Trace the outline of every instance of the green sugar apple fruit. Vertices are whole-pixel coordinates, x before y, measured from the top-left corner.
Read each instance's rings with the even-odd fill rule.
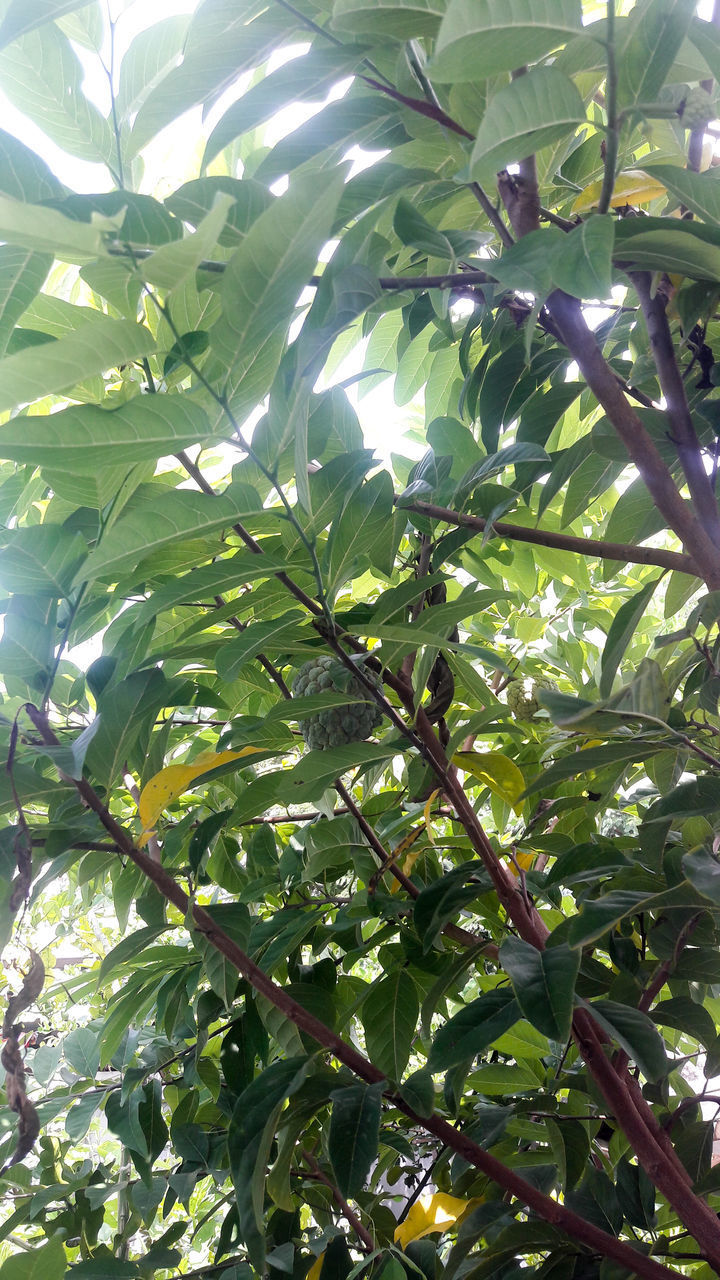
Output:
[[[382,721],[382,713],[376,703],[372,701],[366,687],[333,656],[320,656],[310,660],[301,667],[293,683],[292,690],[294,696],[309,696],[325,692],[339,693],[362,698],[364,701],[332,706],[300,721],[301,732],[308,746],[314,750],[333,748],[350,742],[366,740]],[[373,673],[364,667],[364,675],[380,690],[381,684]]]
[[[682,110],[682,125],[689,130],[695,130],[707,127],[708,123],[716,116],[717,110],[713,97],[702,87],[697,87],[690,90],[685,99]]]
[[[506,697],[508,707],[516,719],[522,721],[533,720],[542,707],[538,696],[540,689],[553,687],[551,682],[543,678],[539,678],[531,681],[526,679],[515,679],[508,685]]]

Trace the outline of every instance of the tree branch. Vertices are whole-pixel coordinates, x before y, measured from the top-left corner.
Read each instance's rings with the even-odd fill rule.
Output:
[[[656,505],[670,527],[680,539],[710,589],[720,589],[720,553],[691,509],[683,500],[666,465],[647,431],[620,388],[610,367],[605,361],[595,336],[585,320],[580,302],[557,289],[548,298],[548,310],[559,327],[564,341],[595,397],[599,401],[637,468]]]
[[[602,186],[598,204],[598,214],[606,214],[609,209],[615,183],[615,176],[618,154],[619,122],[617,116],[617,88],[618,82],[615,52],[615,0],[607,0],[606,12],[607,16],[606,35],[607,71],[605,85],[605,98],[607,125],[605,140],[604,170]]]
[[[630,272],[630,277],[637,293],[646,322],[648,334],[661,388],[672,423],[673,438],[696,512],[709,536],[715,544],[720,545],[720,513],[710,477],[704,466],[702,449],[695,430],[687,399],[684,383],[679,370],[666,312],[666,301],[658,289],[653,295],[651,275],[646,272]]]
[[[271,978],[219,927],[204,908],[190,899],[168,872],[137,847],[123,827],[117,822],[89,783],[82,779],[68,779],[87,806],[94,812],[119,848],[185,917],[191,910],[196,927],[251,985],[288,1019],[367,1083],[385,1083],[385,1077],[367,1058],[294,1000]],[[592,1251],[611,1258],[634,1273],[649,1280],[678,1280],[677,1273],[603,1231],[537,1189],[440,1117],[421,1118],[392,1088],[386,1088],[386,1095],[391,1103],[417,1125],[425,1129],[540,1216]],[[27,712],[45,744],[55,747],[59,744],[45,717],[31,704],[26,705]]]
[[[332,1198],[342,1214],[357,1236],[363,1250],[366,1254],[374,1252],[376,1246],[372,1237],[366,1229],[356,1213],[352,1209],[342,1195],[339,1189],[323,1171],[311,1153],[303,1150],[302,1157],[310,1171],[308,1176],[326,1186],[330,1191]]]
[[[690,557],[669,550],[618,543],[514,525],[507,522],[493,521],[490,528],[502,538],[541,546],[575,552],[589,557],[641,565],[653,565],[699,577],[699,569]],[[484,532],[489,522],[484,518],[470,515],[418,500],[401,508],[461,527],[465,527]]]

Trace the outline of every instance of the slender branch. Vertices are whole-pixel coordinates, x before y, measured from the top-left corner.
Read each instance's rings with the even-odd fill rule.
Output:
[[[630,276],[638,296],[645,319],[657,373],[672,424],[672,435],[697,515],[714,543],[720,544],[720,513],[710,477],[704,466],[703,452],[694,427],[683,381],[678,366],[666,310],[666,302],[659,289],[653,295],[651,276],[646,272],[631,272]]]
[[[606,38],[607,70],[605,85],[607,128],[605,139],[604,173],[601,191],[598,203],[598,214],[606,214],[609,209],[615,183],[615,175],[618,155],[619,123],[617,116],[617,93],[618,81],[615,51],[615,0],[607,0]]]
[[[491,529],[500,536],[510,540],[569,551],[590,557],[640,565],[653,565],[695,576],[699,575],[699,569],[688,556],[668,550],[612,542],[520,526],[506,522],[492,521]],[[483,533],[489,524],[485,518],[469,515],[429,503],[419,501],[402,507],[407,510],[461,527],[466,527]]]
[[[364,1253],[372,1253],[375,1249],[375,1242],[357,1215],[347,1202],[334,1182],[325,1174],[312,1154],[303,1149],[302,1158],[308,1166],[309,1172],[308,1176],[314,1180],[320,1182],[328,1188],[335,1203],[357,1236]]]
[[[67,779],[74,785],[85,804],[94,812],[119,848],[185,917],[191,910],[196,927],[251,985],[288,1019],[367,1083],[386,1083],[384,1076],[367,1058],[294,1000],[249,957],[216,923],[204,908],[191,900],[165,869],[136,847],[130,836],[113,817],[93,788],[85,779]],[[677,1274],[595,1226],[537,1189],[439,1116],[422,1118],[388,1086],[385,1092],[391,1104],[411,1119],[413,1123],[433,1134],[514,1197],[566,1233],[570,1238],[607,1257],[648,1280],[677,1280]],[[56,746],[58,742],[44,715],[28,703],[27,713],[46,744]]]
[[[561,331],[565,343],[594,395],[602,406],[636,466],[658,509],[684,545],[710,589],[720,589],[720,554],[697,517],[683,500],[654,442],[620,388],[610,367],[604,359],[596,338],[585,320],[580,302],[560,290],[555,290],[548,299],[548,310]]]

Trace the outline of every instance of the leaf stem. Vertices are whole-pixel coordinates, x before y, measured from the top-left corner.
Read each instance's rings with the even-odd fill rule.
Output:
[[[605,214],[609,210],[615,182],[615,176],[618,154],[619,121],[617,115],[617,91],[618,83],[615,44],[615,0],[607,0],[607,38],[606,42],[607,62],[607,71],[605,89],[607,125],[603,181],[598,204],[598,214]]]

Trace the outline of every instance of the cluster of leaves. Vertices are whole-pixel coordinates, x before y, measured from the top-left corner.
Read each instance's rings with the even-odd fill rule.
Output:
[[[100,165],[102,194],[75,193],[18,137],[0,130],[0,438],[1,742],[0,916],[5,1084],[1,1146],[3,1280],[164,1280],[171,1276],[426,1280],[714,1275],[720,1266],[720,1177],[712,1162],[715,1075],[719,1075],[720,523],[714,491],[720,453],[714,353],[720,341],[720,197],[708,160],[713,136],[682,122],[688,94],[720,78],[720,34],[684,0],[643,0],[619,14],[563,0],[217,0],[132,34],[132,12],[74,0],[0,2],[0,72],[7,97],[68,157]],[[356,690],[383,713],[371,740],[306,751],[302,728],[348,704]],[[175,191],[151,167],[157,138],[169,125],[185,147],[191,119],[198,144]],[[345,672],[344,690],[289,694],[299,669],[323,655]],[[105,115],[83,90],[88,66],[105,75],[112,101]],[[382,461],[365,442],[380,417],[393,437]]]

